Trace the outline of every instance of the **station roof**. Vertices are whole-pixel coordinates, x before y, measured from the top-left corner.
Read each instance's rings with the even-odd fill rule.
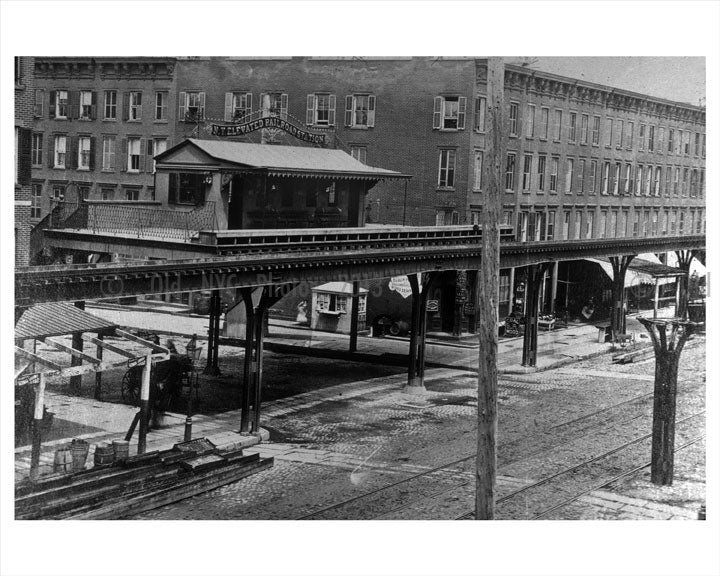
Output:
[[[341,294],[353,294],[353,284],[349,282],[334,281],[311,288],[313,292],[319,292]],[[364,294],[368,292],[366,288],[359,287],[359,294]]]
[[[53,336],[60,336],[78,333],[103,331],[115,329],[117,325],[96,316],[78,308],[71,303],[63,302],[36,304],[23,312],[15,326],[15,340],[42,339]]]
[[[626,274],[625,283],[626,287],[643,283],[654,283],[657,278],[659,284],[663,284],[673,282],[677,276],[684,276],[685,272],[678,268],[669,266],[662,264],[654,254],[648,253],[639,256],[630,261]],[[609,258],[603,257],[597,257],[595,258],[587,258],[586,260],[599,264],[608,276],[613,279],[613,270]]]
[[[158,168],[162,168],[163,162],[175,166],[180,163],[193,164],[190,158],[178,154],[183,148],[194,147],[219,163],[224,163],[247,169],[265,171],[272,175],[297,176],[322,176],[355,179],[368,179],[377,180],[393,178],[410,178],[400,172],[369,166],[360,162],[342,150],[299,146],[272,145],[216,140],[187,139],[156,157]]]

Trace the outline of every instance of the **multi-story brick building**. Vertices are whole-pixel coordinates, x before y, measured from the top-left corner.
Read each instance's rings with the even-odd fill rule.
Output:
[[[35,62],[35,81],[32,112],[35,119],[31,145],[33,203],[31,219],[35,222],[47,215],[55,202],[63,200],[75,202],[80,198],[91,201],[138,202],[150,201],[154,197],[153,156],[167,149],[175,117],[174,95],[174,58],[82,58],[38,57]]]
[[[326,145],[344,150],[364,163],[412,175],[411,181],[393,180],[376,185],[367,195],[364,220],[371,223],[420,225],[477,223],[482,207],[487,61],[473,58],[200,58],[169,59],[125,58],[36,58],[36,121],[32,147],[34,188],[42,200],[33,205],[34,215],[44,216],[52,200],[79,194],[97,202],[140,202],[154,199],[152,155],[190,136],[213,140],[212,126],[235,125],[267,115],[282,117],[325,137]],[[704,108],[507,64],[505,78],[504,223],[514,226],[521,241],[681,234],[705,231],[705,113]],[[308,145],[281,130],[262,129],[222,138],[255,143]],[[517,282],[513,270],[501,273],[501,314],[510,312]],[[544,298],[550,308],[558,297],[557,276],[570,280],[569,265],[554,268]]]
[[[14,176],[15,190],[14,217],[15,259],[16,265],[28,265],[30,252],[31,212],[31,173],[30,154],[31,138],[33,122],[33,94],[34,62],[32,57],[15,57],[14,62],[15,106],[15,172]]]

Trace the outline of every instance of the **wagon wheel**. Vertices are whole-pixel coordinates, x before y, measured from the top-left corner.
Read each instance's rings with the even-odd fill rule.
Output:
[[[139,400],[141,384],[141,377],[137,370],[129,369],[126,372],[122,380],[121,389],[121,395],[122,399],[136,406],[139,405]]]

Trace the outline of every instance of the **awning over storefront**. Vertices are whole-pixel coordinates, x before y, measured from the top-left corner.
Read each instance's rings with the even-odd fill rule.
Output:
[[[689,272],[690,276],[696,273],[698,277],[702,277],[706,276],[706,268],[696,257],[691,260]],[[677,266],[677,256],[675,252],[668,252],[667,257],[668,265],[673,266]]]
[[[195,163],[192,156],[182,152],[190,148],[205,154],[205,159],[197,158],[199,164],[213,163],[216,167],[263,172],[273,176],[324,177],[339,179],[362,179],[375,180],[409,178],[409,176],[395,171],[369,166],[360,162],[342,150],[299,146],[272,145],[213,140],[188,139],[156,157],[156,165],[158,169],[175,168],[183,164],[187,165]]]
[[[636,286],[640,284],[654,284],[657,278],[658,285],[673,283],[678,276],[684,275],[684,273],[676,267],[667,266],[661,263],[657,256],[651,253],[646,253],[635,257],[630,263],[626,272],[625,279],[625,287]],[[613,268],[608,258],[586,258],[587,261],[593,262],[598,264],[608,276],[611,280],[613,277]]]
[[[24,311],[18,320],[15,327],[15,341],[22,341],[28,339],[43,339],[47,337],[68,335],[78,333],[104,331],[116,329],[117,325],[84,311],[70,303],[62,302],[53,303],[37,304]]]

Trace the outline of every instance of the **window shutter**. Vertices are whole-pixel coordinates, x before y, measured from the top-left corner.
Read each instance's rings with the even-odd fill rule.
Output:
[[[168,196],[168,203],[175,204],[177,203],[178,173],[169,173]]]
[[[306,120],[306,124],[311,125],[314,123],[314,108],[315,98],[314,94],[308,94],[307,97]]]
[[[49,106],[48,110],[49,114],[49,118],[54,118],[56,113],[56,104],[57,92],[53,89],[49,94],[50,98],[49,101]]]
[[[66,169],[73,169],[77,168],[78,164],[77,160],[78,152],[78,137],[74,137],[68,136],[66,142],[66,160],[65,165]]]
[[[91,94],[91,119],[94,120],[97,118],[97,92],[93,91]]]
[[[224,121],[228,122],[233,120],[233,115],[232,104],[233,94],[230,92],[226,92],[225,95]]]
[[[368,101],[368,127],[374,127],[375,123],[376,98],[374,95],[370,95]]]
[[[67,114],[68,119],[72,118],[76,119],[80,117],[80,100],[79,91],[68,91],[68,100],[69,108]]]
[[[465,128],[466,108],[466,103],[467,97],[459,97],[458,102],[458,129],[461,130]]]
[[[179,97],[179,105],[178,120],[182,122],[185,121],[186,114],[187,110],[187,92],[180,92]]]
[[[96,151],[96,137],[90,137],[90,141],[89,164],[89,168],[91,171],[95,171],[96,157],[95,159]]]
[[[128,142],[127,138],[122,138],[121,141],[120,169],[123,173],[127,171],[128,163]]]
[[[146,164],[145,159],[145,154],[142,153],[145,148],[146,139],[140,139],[139,144],[139,172],[144,172]]]
[[[147,142],[146,149],[146,157],[145,164],[148,172],[152,172],[153,168],[154,144],[153,139],[149,138],[145,141]]]
[[[336,99],[335,95],[329,95],[329,119],[328,123],[330,127],[335,125],[336,108]]]
[[[200,92],[199,95],[200,104],[199,105],[199,117],[200,119],[204,119],[205,115],[205,92]],[[198,137],[200,137],[200,134],[198,134]]]
[[[252,94],[253,93],[250,92],[246,93],[246,104],[245,113],[248,117],[252,112]],[[286,103],[287,105],[287,100]]]
[[[287,118],[288,100],[288,95],[286,94],[281,94],[281,117],[285,119]]]
[[[32,135],[31,129],[23,128],[19,128],[18,139],[18,183],[21,185],[28,185],[31,181],[31,157]]]
[[[436,96],[434,100],[433,125],[433,129],[440,129],[441,125],[441,119],[443,98],[440,96]]]
[[[346,96],[345,120],[345,126],[352,126],[352,113],[353,97],[350,95]]]
[[[129,118],[129,104],[130,96],[129,92],[121,93],[122,99],[122,119],[126,122]]]
[[[47,158],[47,164],[49,168],[54,168],[54,160],[55,140],[55,136],[50,134],[48,138],[48,142],[47,151],[48,151]]]

